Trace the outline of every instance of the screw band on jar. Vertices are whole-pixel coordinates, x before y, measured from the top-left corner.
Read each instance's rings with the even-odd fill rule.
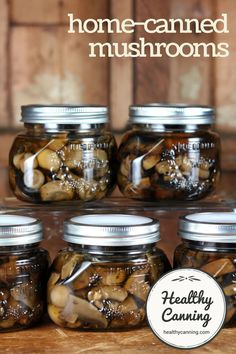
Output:
[[[41,242],[43,238],[42,225],[41,221],[37,219],[29,217],[24,216],[3,214],[0,217],[0,246],[15,246],[19,245],[32,244]]]
[[[162,251],[155,248],[155,243],[160,239],[158,222],[150,218],[132,215],[114,214],[96,214],[74,217],[66,221],[64,225],[64,239],[69,243],[69,247],[59,253],[52,265],[52,272],[48,284],[48,312],[51,319],[60,326],[78,329],[85,328],[102,330],[107,329],[127,329],[142,326],[145,322],[145,302],[151,286],[163,272],[170,269],[170,264]],[[130,248],[134,249],[146,246],[141,252],[131,252]],[[107,253],[107,249],[112,249],[113,253]],[[95,251],[96,244],[100,252]]]
[[[195,200],[203,198],[213,191],[220,173],[220,140],[218,135],[210,129],[214,121],[214,109],[208,106],[166,105],[151,104],[147,105],[130,107],[130,124],[131,128],[124,136],[121,142],[118,155],[119,159],[118,184],[121,191],[125,196],[142,200]]]
[[[160,240],[159,224],[156,220],[146,217],[132,215],[114,214],[97,214],[93,215],[79,216],[70,219],[64,223],[64,240],[71,243],[76,243],[86,245],[95,245],[117,247],[149,244],[153,244]]]
[[[199,213],[187,215],[181,218],[179,224],[179,235],[182,239],[183,243],[176,248],[174,258],[174,267],[180,268],[185,267],[198,268],[210,274],[219,282],[223,289],[225,294],[227,306],[226,326],[236,326],[236,289],[235,285],[236,279],[236,213],[228,212],[210,212],[208,213]]]
[[[32,123],[45,124],[49,123],[64,124],[103,124],[108,122],[108,111],[107,107],[102,106],[90,105],[50,105],[46,106],[42,105],[28,105],[26,106],[22,106],[22,122],[27,123]]]
[[[130,111],[130,123],[149,124],[174,125],[189,125],[187,124],[196,125],[210,125],[214,123],[215,112],[213,107],[207,106],[187,105],[153,104],[130,106],[129,113]]]

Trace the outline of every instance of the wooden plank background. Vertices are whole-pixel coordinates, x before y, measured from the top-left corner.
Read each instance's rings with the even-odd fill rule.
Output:
[[[155,102],[180,102],[210,104],[218,106],[217,124],[222,133],[224,157],[223,161],[224,169],[236,169],[236,148],[235,144],[236,120],[236,27],[235,23],[236,11],[236,4],[235,0],[93,0],[0,0],[0,139],[4,149],[0,149],[0,195],[8,195],[6,176],[7,176],[8,152],[15,133],[21,127],[19,111],[22,104],[39,103],[96,103],[110,106],[112,128],[116,131],[124,130],[128,116],[128,105],[132,103]],[[82,19],[93,18],[134,18],[141,21],[150,17],[155,18],[196,17],[200,19],[208,17],[215,18],[226,12],[229,17],[230,33],[225,35],[201,35],[197,34],[171,36],[167,34],[159,35],[147,35],[139,29],[132,35],[82,34],[67,35],[69,12]],[[122,58],[88,58],[89,50],[88,45],[89,41],[106,41],[128,42],[137,41],[140,36],[151,42],[171,41],[226,42],[230,43],[230,56],[224,59],[198,58],[145,58],[126,59]]]

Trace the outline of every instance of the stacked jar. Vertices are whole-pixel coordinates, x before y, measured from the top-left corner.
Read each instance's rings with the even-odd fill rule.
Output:
[[[42,225],[40,221],[36,219],[24,216],[4,214],[0,216],[0,332],[5,331],[17,330],[27,328],[39,322],[44,314],[46,307],[46,289],[48,274],[49,256],[47,251],[39,247],[39,244],[42,240]]]
[[[64,223],[64,240],[68,242],[68,247],[60,252],[52,264],[52,271],[48,285],[48,313],[52,320],[59,326],[78,329],[128,329],[144,325],[146,317],[145,310],[146,301],[150,288],[164,272],[170,270],[170,264],[163,251],[155,247],[156,242],[160,240],[159,223],[152,219],[140,216],[116,214],[99,214],[74,217]]]
[[[88,201],[100,199],[110,194],[114,188],[116,177],[116,143],[112,134],[107,131],[108,115],[107,107],[95,106],[62,106],[58,105],[50,106],[31,105],[22,107],[22,119],[26,130],[16,137],[10,152],[9,169],[10,185],[16,197],[22,200],[35,203],[42,202],[69,201],[75,200]]]
[[[121,192],[127,197],[143,200],[157,201],[162,200],[195,200],[203,198],[213,191],[220,173],[220,140],[218,134],[212,131],[212,126],[214,122],[214,109],[206,106],[168,105],[151,104],[147,105],[130,107],[130,129],[123,137],[119,150],[119,160],[118,183]]]
[[[222,287],[225,294],[227,306],[227,313],[225,323],[229,326],[235,326],[236,322],[236,234],[236,213],[224,212],[225,213],[215,212],[201,213],[191,214],[181,218],[179,225],[179,234],[182,239],[182,243],[176,248],[174,256],[174,268],[197,268],[208,273],[216,279]]]

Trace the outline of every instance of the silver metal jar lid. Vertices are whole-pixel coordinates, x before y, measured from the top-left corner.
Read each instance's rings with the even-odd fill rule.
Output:
[[[0,246],[14,246],[28,244],[39,243],[43,238],[42,228],[42,224],[40,220],[34,218],[23,216],[18,215],[14,215],[2,214],[0,217]]]
[[[181,218],[179,222],[179,235],[184,239],[194,241],[202,242],[225,243],[236,243],[236,213],[230,212],[208,212],[206,213],[199,213],[187,215]]]
[[[130,112],[130,123],[150,124],[173,125],[208,125],[214,123],[215,112],[214,108],[209,106],[191,105],[177,104],[179,105],[159,104],[149,104],[145,105],[130,106],[129,112]]]
[[[90,105],[27,105],[21,107],[22,122],[26,123],[45,124],[77,124],[100,124],[108,122],[108,108],[104,106]]]
[[[93,215],[86,215],[74,217],[64,222],[64,240],[70,243],[85,245],[104,246],[109,246],[113,247],[142,245],[155,243],[160,240],[159,222],[151,218],[133,215],[121,214],[95,214]]]

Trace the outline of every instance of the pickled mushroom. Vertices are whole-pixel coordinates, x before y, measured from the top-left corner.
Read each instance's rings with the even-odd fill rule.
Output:
[[[82,322],[87,323],[94,324],[101,328],[106,328],[108,325],[108,321],[98,309],[87,301],[75,296],[69,294],[69,298],[66,306],[61,314],[61,316],[64,320],[64,314],[67,318],[71,315],[74,321],[75,316],[77,316],[77,319]]]
[[[82,290],[86,288],[98,280],[99,278],[98,276],[94,275],[94,271],[91,266],[89,268],[85,270],[74,280],[72,285],[74,290],[78,291]]]
[[[131,170],[132,164],[133,161],[129,155],[121,162],[120,169],[120,171],[123,176],[127,177],[131,174]]]
[[[130,295],[119,305],[118,310],[122,313],[126,313],[137,310],[138,308],[137,303],[135,301],[133,296],[131,295]]]
[[[44,201],[53,201],[72,200],[73,198],[74,193],[73,189],[68,183],[60,181],[52,181],[45,184],[40,188],[40,192],[41,198]]]
[[[38,167],[38,164],[36,156],[31,153],[24,153],[23,157],[20,161],[20,168],[23,173],[29,170],[32,170]]]
[[[105,267],[99,267],[98,266],[97,271],[100,276],[100,282],[104,285],[119,285],[123,283],[125,281],[126,277],[126,273],[125,269],[121,268],[108,269]]]
[[[56,305],[48,304],[48,308],[47,308],[49,316],[54,323],[60,326],[64,326],[65,324],[65,320],[64,322],[61,318],[61,313],[62,309],[55,306]]]
[[[16,168],[19,169],[21,168],[21,161],[22,161],[24,157],[24,153],[20,153],[15,155],[14,155],[13,159],[13,163]]]
[[[53,287],[57,282],[60,278],[60,274],[55,272],[52,272],[49,279],[47,285],[47,289],[48,297],[49,299],[49,295]]]
[[[11,288],[10,292],[12,297],[15,301],[24,303],[27,306],[32,310],[34,307],[36,303],[36,297],[37,295],[35,291],[35,287],[30,283],[29,282],[25,282],[25,283],[18,284]]]
[[[0,320],[0,328],[4,329],[8,329],[14,327],[15,323],[16,323],[16,319],[13,317],[9,317],[9,318],[2,320]]]
[[[65,138],[54,138],[56,139],[52,139],[49,143],[48,146],[51,150],[56,151],[61,150],[66,144],[68,140]]]
[[[82,262],[83,258],[82,256],[77,254],[73,254],[64,264],[61,269],[61,279],[63,280],[70,277],[72,274],[76,266],[77,267]]]
[[[192,168],[192,164],[190,160],[185,156],[182,159],[182,163],[180,165],[180,169],[183,173],[184,172],[190,173],[193,167]]]
[[[107,161],[108,157],[106,151],[99,149],[98,149],[94,151],[94,157],[101,161]]]
[[[143,166],[144,170],[149,170],[153,168],[160,160],[161,159],[160,155],[148,155],[143,158]]]
[[[233,304],[232,300],[230,298],[226,297],[227,310],[226,315],[225,323],[227,324],[228,323],[232,320],[236,313],[236,309],[235,304]]]
[[[226,258],[222,258],[208,263],[202,266],[201,269],[202,270],[210,274],[214,277],[218,277],[223,275],[234,271],[235,270],[235,266],[230,259]]]
[[[109,299],[121,302],[125,300],[126,299],[128,295],[127,291],[123,288],[118,286],[107,286],[109,285],[106,286],[96,287],[89,291],[88,296],[88,300],[93,302],[94,301],[100,301]]]
[[[138,309],[140,310],[136,310],[123,314],[123,316],[116,318],[111,321],[110,326],[112,328],[120,328],[128,326],[132,327],[136,326],[144,321],[145,317],[145,311],[142,309]]]
[[[40,152],[38,153],[37,158],[39,166],[44,169],[51,171],[58,171],[61,165],[61,161],[57,153],[47,148],[45,148]]]
[[[168,161],[163,161],[159,162],[156,166],[156,171],[160,174],[169,174],[173,169],[171,165],[170,165]]]
[[[209,170],[199,169],[199,178],[204,179],[208,179],[210,177],[210,173]]]
[[[68,287],[64,285],[55,285],[50,292],[49,296],[50,300],[51,303],[56,306],[61,308],[65,307],[69,299],[69,296],[71,292],[69,287]]]
[[[44,175],[40,170],[34,169],[35,170],[29,169],[24,173],[24,183],[26,187],[37,190],[44,184],[45,179]]]
[[[236,283],[233,283],[229,285],[228,286],[223,288],[225,295],[230,296],[236,296]]]
[[[70,169],[74,169],[79,167],[83,158],[83,151],[78,149],[74,149],[70,148],[70,145],[66,147],[64,151],[63,163]]]
[[[147,270],[143,269],[145,270],[138,270],[132,273],[129,277],[124,286],[124,287],[129,293],[142,300],[142,301],[146,301],[150,288],[150,286],[146,280],[145,280],[147,272]]]

